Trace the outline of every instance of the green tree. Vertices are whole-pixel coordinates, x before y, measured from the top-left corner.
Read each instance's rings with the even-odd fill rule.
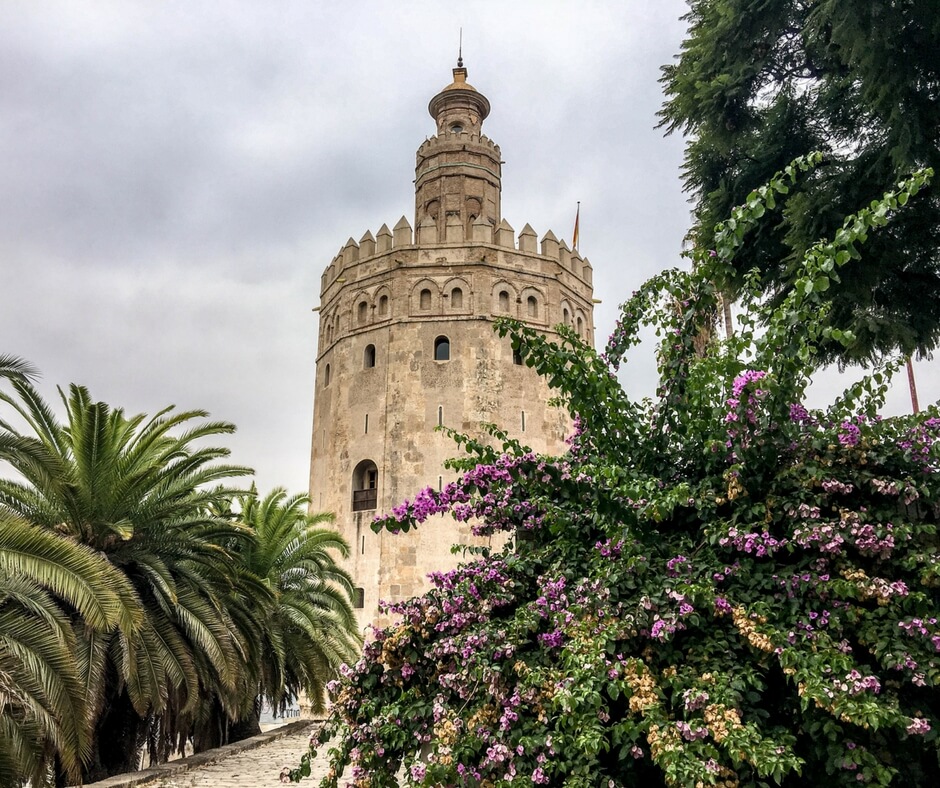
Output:
[[[795,157],[816,150],[826,153],[826,162],[781,205],[766,203],[774,218],[753,229],[719,287],[733,295],[739,292],[752,267],[758,268],[764,289],[782,298],[798,274],[800,260],[819,238],[834,236],[846,214],[878,198],[892,183],[918,167],[940,167],[940,18],[935,0],[888,2],[877,0],[690,0],[688,36],[676,63],[664,67],[662,80],[667,98],[661,113],[661,126],[691,135],[686,148],[684,179],[695,205],[695,225],[690,234],[697,247],[707,244],[716,223],[724,219],[749,193]],[[940,194],[926,196],[865,245],[864,252],[846,277],[832,277],[830,326],[853,332],[857,340],[847,347],[828,340],[816,349],[825,361],[864,362],[899,349],[907,354],[931,351],[940,337]],[[861,253],[857,245],[847,249],[854,257]]]
[[[323,526],[332,522],[332,514],[307,514],[309,499],[302,495],[289,496],[283,488],[276,488],[261,500],[254,490],[237,498],[238,519],[255,537],[241,546],[239,553],[239,570],[251,582],[238,584],[239,595],[231,609],[244,631],[252,632],[253,656],[246,661],[252,714],[240,724],[244,736],[259,732],[258,719],[262,702],[279,713],[303,693],[315,711],[323,711],[326,683],[337,676],[340,665],[356,660],[362,643],[351,602],[353,587],[350,575],[337,564],[333,554],[346,558],[350,549],[337,532]],[[245,593],[259,584],[270,597],[261,605]]]
[[[131,635],[143,617],[125,577],[95,552],[59,534],[42,529],[0,508],[0,699],[0,785],[20,785],[27,780],[38,787],[54,778],[52,763],[57,760],[63,773],[76,781],[80,777],[82,760],[88,756],[92,721],[76,667],[76,642],[70,619],[61,607],[64,602],[81,617],[83,625],[97,632],[118,628]],[[31,365],[13,356],[0,356],[0,378],[29,381],[37,375]],[[10,460],[30,448],[28,444],[0,425],[0,460]]]
[[[86,389],[74,385],[62,400],[67,416],[63,424],[29,381],[15,374],[9,383],[13,393],[0,391],[0,400],[10,407],[20,423],[0,422],[8,449],[3,456],[18,476],[0,480],[0,511],[50,535],[58,535],[99,555],[123,576],[133,595],[122,594],[118,620],[141,616],[137,627],[95,627],[81,608],[65,607],[73,622],[75,664],[88,717],[93,721],[87,752],[82,754],[84,780],[135,769],[141,749],[150,741],[152,757],[162,758],[181,735],[181,721],[198,707],[201,694],[211,692],[224,699],[228,713],[238,716],[243,699],[235,692],[241,666],[240,645],[224,603],[236,575],[234,548],[252,536],[244,527],[211,513],[234,494],[220,483],[249,471],[223,462],[229,450],[205,445],[207,440],[233,432],[231,424],[203,420],[204,411],[175,412],[168,407],[150,419],[93,401]],[[54,594],[61,594],[62,585],[49,585]],[[58,612],[46,610],[58,622]]]
[[[848,217],[832,239],[809,248],[789,289],[769,305],[756,275],[741,288],[741,331],[700,351],[699,333],[717,305],[717,287],[776,194],[791,189],[819,163],[816,155],[796,162],[750,194],[693,258],[693,272],[667,271],[645,284],[623,307],[620,323],[602,355],[562,326],[558,345],[517,322],[500,324],[528,365],[550,380],[577,423],[568,454],[541,457],[507,439],[502,451],[462,437],[471,455],[453,463],[460,477],[440,491],[428,487],[374,526],[407,532],[440,511],[471,520],[478,535],[508,534],[510,546],[435,577],[431,592],[390,608],[400,621],[378,632],[335,690],[332,718],[312,744],[314,751],[335,736],[327,787],[342,777],[356,786],[433,785],[671,786],[930,785],[940,780],[940,554],[937,537],[940,490],[940,409],[935,405],[919,416],[878,419],[890,375],[904,360],[895,356],[822,411],[802,406],[822,341],[853,341],[828,323],[830,278],[857,265],[848,249],[886,230],[891,217],[925,186],[931,172],[917,173],[871,205]],[[660,384],[655,401],[632,402],[614,372],[649,322],[658,328]],[[306,759],[289,775],[297,780],[311,771]]]
[[[66,776],[79,780],[82,762],[90,753],[91,717],[76,664],[77,642],[70,618],[63,608],[63,601],[80,617],[83,626],[96,633],[119,630],[131,637],[144,617],[127,579],[99,554],[61,535],[38,527],[0,509],[0,725],[0,784],[14,786],[28,780],[35,786],[45,785],[54,777],[53,760],[57,760]]]

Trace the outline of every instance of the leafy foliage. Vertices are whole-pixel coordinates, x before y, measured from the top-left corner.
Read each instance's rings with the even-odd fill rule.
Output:
[[[252,622],[241,626],[256,633],[256,653],[248,661],[249,673],[256,684],[250,696],[265,701],[273,709],[281,711],[303,691],[307,694],[313,708],[322,712],[327,678],[337,675],[339,666],[356,658],[362,645],[351,601],[354,591],[351,578],[335,561],[333,554],[348,557],[349,547],[339,534],[323,526],[332,522],[332,514],[308,514],[309,499],[302,495],[289,496],[283,488],[277,488],[260,500],[255,490],[238,498],[238,520],[251,529],[254,539],[241,550],[239,557],[241,571],[254,578],[273,594],[272,602],[260,609],[247,595],[241,596],[241,614]]]
[[[667,99],[661,112],[662,127],[692,134],[686,148],[685,182],[695,201],[695,226],[691,234],[696,246],[707,246],[713,229],[747,194],[796,156],[816,150],[826,153],[826,164],[802,182],[786,204],[763,203],[772,219],[754,230],[720,286],[734,294],[744,285],[752,267],[758,268],[764,288],[780,295],[791,287],[804,254],[820,237],[833,237],[846,213],[879,197],[895,180],[918,167],[940,167],[940,23],[935,0],[908,0],[890,3],[873,0],[765,0],[692,0],[687,17],[689,32],[677,62],[662,68]],[[864,256],[852,267],[851,276],[832,280],[828,325],[855,333],[856,341],[846,346],[827,339],[816,348],[824,360],[867,361],[900,350],[906,354],[934,349],[940,336],[940,197],[934,193],[922,198],[888,228],[866,244]]]
[[[61,398],[67,419],[62,423],[31,383],[32,369],[13,357],[0,357],[0,373],[11,389],[0,394],[10,416],[0,419],[0,456],[14,473],[0,481],[0,781],[12,786],[86,781],[136,769],[144,746],[157,763],[191,742],[197,751],[239,736],[242,722],[256,717],[264,698],[280,706],[306,691],[316,706],[339,662],[354,655],[357,635],[350,607],[348,578],[335,564],[330,551],[346,551],[341,539],[302,511],[307,499],[277,491],[263,501],[225,484],[250,472],[226,462],[228,450],[207,443],[234,430],[231,424],[208,421],[204,412],[164,410],[149,419],[94,401],[87,390],[75,385]],[[242,511],[231,511],[237,497]]]
[[[940,564],[936,533],[940,492],[940,412],[884,420],[876,416],[895,360],[888,360],[826,410],[809,412],[801,402],[821,342],[854,339],[827,321],[832,277],[854,264],[853,249],[867,241],[928,183],[931,172],[919,172],[843,223],[832,239],[808,248],[791,287],[774,300],[762,298],[758,276],[744,282],[742,331],[701,351],[700,330],[714,312],[720,282],[773,200],[813,172],[819,156],[800,158],[750,195],[716,231],[710,249],[693,253],[693,272],[667,271],[633,294],[604,353],[597,354],[564,328],[558,345],[517,322],[499,324],[527,364],[552,381],[577,423],[568,454],[544,458],[508,441],[502,455],[471,439],[461,441],[476,457],[455,462],[464,475],[441,491],[426,489],[374,525],[404,531],[443,511],[473,522],[476,532],[509,534],[506,549],[435,577],[430,593],[390,608],[401,621],[377,632],[359,661],[333,686],[334,712],[306,758],[282,779],[298,780],[310,773],[310,757],[335,738],[327,787],[343,776],[355,786],[429,785],[783,785],[930,784],[940,776],[936,730],[940,708]],[[647,321],[658,327],[661,383],[656,400],[630,402],[613,373]]]

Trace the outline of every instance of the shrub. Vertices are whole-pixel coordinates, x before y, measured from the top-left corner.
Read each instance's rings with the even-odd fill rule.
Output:
[[[424,596],[390,607],[401,622],[375,632],[359,661],[334,685],[332,718],[311,744],[311,755],[335,737],[328,786],[345,776],[355,786],[544,784],[548,785],[929,784],[939,776],[936,734],[940,675],[940,569],[936,540],[940,415],[934,407],[915,417],[878,417],[890,376],[904,359],[887,360],[824,411],[803,405],[819,341],[853,342],[852,335],[825,328],[828,283],[850,272],[862,244],[928,182],[930,170],[918,173],[846,221],[835,237],[810,249],[787,296],[770,303],[752,281],[742,297],[739,333],[721,342],[707,333],[718,303],[715,285],[760,217],[819,156],[801,158],[752,195],[715,232],[714,249],[692,252],[692,271],[667,271],[646,284],[623,306],[620,322],[604,353],[597,354],[564,329],[558,346],[511,320],[498,325],[528,364],[550,379],[577,423],[567,455],[540,458],[491,427],[503,450],[460,436],[471,457],[453,462],[463,476],[440,492],[426,489],[374,525],[404,532],[441,511],[472,521],[477,533],[507,532],[513,539],[499,554],[481,553],[457,570],[432,577],[434,587]],[[647,322],[658,327],[660,382],[655,400],[630,402],[613,374]],[[309,754],[285,781],[310,774]]]

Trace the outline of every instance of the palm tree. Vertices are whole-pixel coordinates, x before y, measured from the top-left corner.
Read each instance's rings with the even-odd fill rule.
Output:
[[[0,509],[0,785],[19,785],[27,780],[34,786],[46,785],[52,777],[52,760],[57,759],[65,776],[78,779],[82,759],[89,755],[90,720],[76,663],[77,644],[71,621],[60,603],[64,600],[88,628],[99,632],[117,629],[131,635],[143,618],[136,596],[125,577],[95,552],[67,538],[40,528]]]
[[[238,678],[244,650],[225,604],[236,578],[235,552],[252,537],[246,527],[211,513],[235,493],[220,483],[248,473],[249,469],[224,463],[229,450],[204,445],[206,440],[235,431],[229,423],[205,421],[205,411],[174,412],[168,407],[149,419],[92,400],[86,388],[72,385],[67,396],[59,391],[67,415],[63,424],[27,379],[18,373],[8,377],[13,394],[0,391],[0,401],[11,407],[24,428],[0,420],[8,449],[1,455],[19,475],[17,479],[0,479],[0,511],[95,551],[124,576],[134,599],[122,601],[143,611],[139,626],[102,629],[84,626],[83,612],[69,609],[75,641],[76,667],[94,726],[82,770],[85,781],[136,768],[141,749],[148,740],[165,744],[152,747],[152,755],[165,755],[166,743],[179,733],[176,721],[199,706],[200,693],[215,692],[232,715],[241,712]]]
[[[0,354],[0,379],[6,378],[27,380],[31,380],[38,376],[36,369],[28,362],[16,356],[8,354]]]
[[[252,697],[256,702],[252,718],[241,732],[249,736],[256,727],[262,701],[280,713],[303,692],[317,711],[323,711],[326,683],[337,674],[340,665],[357,659],[362,643],[351,602],[354,590],[350,575],[337,564],[335,556],[348,557],[349,547],[338,533],[323,526],[332,522],[332,514],[308,514],[309,499],[302,495],[289,496],[283,488],[276,488],[261,500],[254,489],[237,499],[241,521],[254,532],[255,540],[243,543],[240,559],[244,575],[256,578],[271,596],[271,603],[259,609],[242,593],[234,607],[245,627],[259,634],[260,658],[252,661]]]

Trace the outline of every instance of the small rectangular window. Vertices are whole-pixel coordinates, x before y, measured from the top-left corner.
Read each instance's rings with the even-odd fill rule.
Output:
[[[368,434],[369,424],[369,415],[365,413],[365,417],[364,430],[365,434]]]
[[[353,605],[355,609],[364,609],[364,588],[356,587],[354,590],[353,601]]]
[[[521,411],[521,426],[522,432],[525,432],[526,428],[526,416],[525,411]]]

